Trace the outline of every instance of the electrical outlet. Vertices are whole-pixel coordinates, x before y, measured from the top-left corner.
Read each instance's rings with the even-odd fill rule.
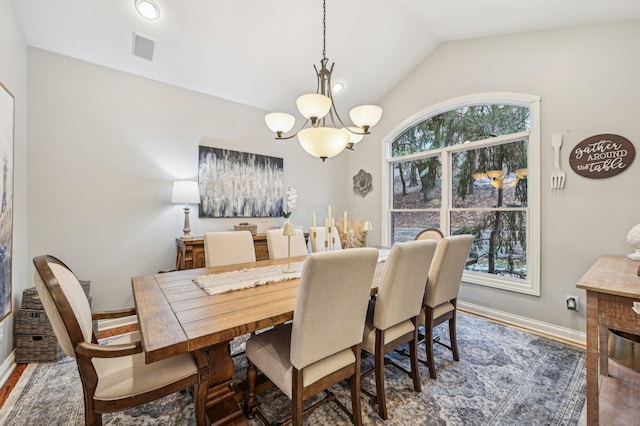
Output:
[[[568,310],[579,311],[579,298],[576,296],[567,295],[566,300],[566,305]]]

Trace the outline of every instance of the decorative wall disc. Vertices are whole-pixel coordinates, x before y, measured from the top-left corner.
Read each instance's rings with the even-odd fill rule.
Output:
[[[361,195],[359,196],[365,197],[372,189],[372,175],[362,169],[353,177],[353,189],[355,193]]]

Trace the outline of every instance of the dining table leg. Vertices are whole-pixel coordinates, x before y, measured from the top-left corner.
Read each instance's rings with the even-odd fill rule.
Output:
[[[206,348],[206,352],[209,360],[209,371],[210,377],[206,405],[207,416],[212,426],[221,425],[246,425],[247,421],[235,399],[235,393],[232,384],[232,379],[235,369],[233,360],[231,356],[229,342],[223,342]]]

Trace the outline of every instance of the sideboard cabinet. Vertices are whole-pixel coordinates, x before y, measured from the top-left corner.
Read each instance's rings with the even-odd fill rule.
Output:
[[[177,247],[176,270],[180,270],[202,268],[206,266],[205,260],[204,241],[204,237],[195,237],[191,239],[176,238]],[[269,258],[267,242],[265,234],[253,235],[253,240],[256,258],[256,260],[264,260]]]

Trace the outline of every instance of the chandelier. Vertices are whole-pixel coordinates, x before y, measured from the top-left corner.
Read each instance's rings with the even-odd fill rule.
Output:
[[[374,105],[364,105],[353,108],[349,114],[354,126],[346,126],[336,109],[331,90],[331,79],[334,63],[327,67],[329,61],[326,55],[326,0],[323,0],[323,57],[320,63],[320,70],[314,63],[317,79],[317,93],[305,94],[297,98],[296,103],[299,112],[306,120],[297,132],[291,135],[284,135],[295,126],[295,119],[292,115],[285,113],[270,113],[265,116],[265,121],[270,130],[276,133],[276,140],[290,139],[296,136],[304,150],[314,156],[325,160],[341,153],[345,148],[350,150],[368,134],[371,127],[378,123],[382,114],[382,109]]]

